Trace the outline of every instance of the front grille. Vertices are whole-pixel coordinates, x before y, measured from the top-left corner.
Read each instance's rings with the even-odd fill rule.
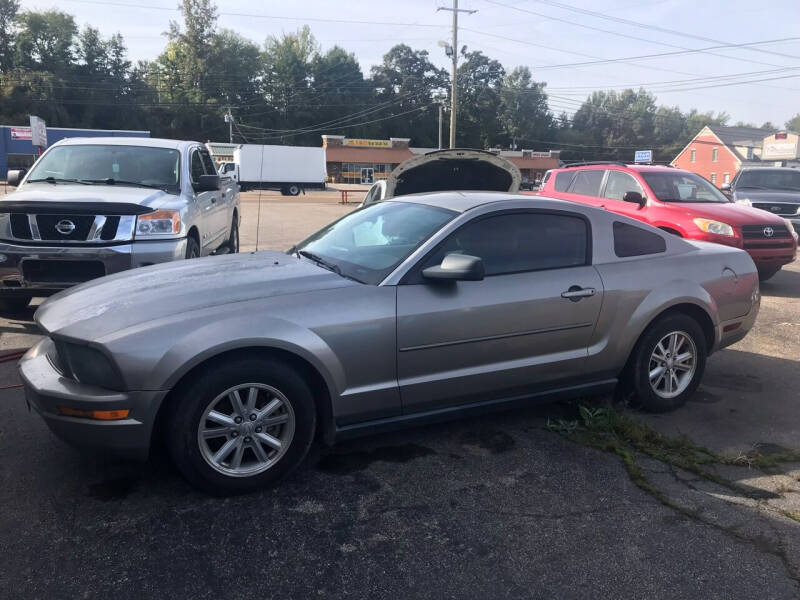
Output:
[[[94,216],[86,215],[71,216],[71,215],[40,214],[35,217],[38,225],[40,238],[43,240],[56,240],[85,241],[88,235],[95,218]],[[62,232],[56,227],[66,227]],[[67,230],[71,227],[71,231]]]
[[[75,284],[84,282],[106,275],[104,263],[97,261],[44,260],[43,260],[27,259],[21,263],[24,280],[31,283],[56,284]]]
[[[770,242],[744,242],[744,248],[759,249],[769,249],[792,248],[793,245],[791,240],[784,240],[786,241]]]
[[[791,236],[788,229],[784,224],[777,224],[773,225],[746,225],[742,226],[742,234],[745,239],[763,239],[786,238],[792,237]]]
[[[28,240],[32,239],[31,230],[28,215],[24,214],[14,213],[10,215],[11,230],[13,237],[17,239]]]
[[[752,206],[759,209],[781,216],[792,216],[797,215],[800,208],[800,203],[760,203],[753,203]]]

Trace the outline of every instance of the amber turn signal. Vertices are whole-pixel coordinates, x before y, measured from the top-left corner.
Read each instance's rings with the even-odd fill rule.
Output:
[[[59,414],[67,416],[93,419],[98,420],[119,420],[126,419],[130,413],[130,409],[104,410],[86,410],[63,406],[59,406],[58,409]]]

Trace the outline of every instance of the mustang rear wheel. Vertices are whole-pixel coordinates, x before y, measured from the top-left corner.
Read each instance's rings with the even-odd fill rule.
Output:
[[[303,460],[312,442],[315,425],[315,410],[312,394],[302,378],[292,369],[283,363],[269,359],[252,358],[225,363],[203,374],[182,391],[171,408],[166,431],[166,442],[176,466],[191,483],[215,495],[245,493],[269,486],[288,474]]]
[[[651,325],[641,337],[634,352],[633,363],[628,376],[635,398],[645,409],[656,412],[666,412],[684,404],[699,385],[705,366],[707,354],[705,336],[699,324],[689,316],[681,314],[673,314],[661,318]]]

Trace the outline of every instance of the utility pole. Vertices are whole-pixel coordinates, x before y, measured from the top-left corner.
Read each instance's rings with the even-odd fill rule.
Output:
[[[453,0],[453,8],[440,7],[436,10],[452,11],[453,15],[452,38],[452,45],[449,53],[447,46],[445,46],[446,52],[452,58],[451,81],[451,101],[450,132],[449,147],[454,149],[456,140],[457,91],[457,82],[456,82],[458,58],[458,15],[460,11],[471,15],[477,10],[458,9],[458,0]]]
[[[441,100],[438,103],[438,149],[442,149],[442,131],[443,109],[443,104]]]
[[[229,141],[232,145],[233,141],[233,118],[230,106],[229,106],[225,115],[224,120],[228,123],[229,127]]]

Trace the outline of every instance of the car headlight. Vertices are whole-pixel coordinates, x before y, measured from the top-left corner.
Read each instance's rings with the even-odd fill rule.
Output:
[[[743,198],[735,200],[735,204],[736,203],[748,206],[752,206],[752,202],[747,198]]]
[[[98,349],[65,341],[55,340],[55,356],[51,355],[51,360],[59,371],[65,376],[85,384],[92,385],[120,392],[123,388],[123,381],[118,369],[106,355]]]
[[[790,233],[791,234],[796,232],[794,228],[793,223],[787,219],[784,219],[786,225]]]
[[[704,232],[719,235],[730,236],[734,236],[734,229],[728,224],[713,220],[701,218],[695,218],[693,221],[700,230]]]
[[[135,235],[137,238],[154,236],[155,237],[172,236],[180,233],[181,227],[180,215],[178,211],[172,210],[158,210],[137,217]]]

